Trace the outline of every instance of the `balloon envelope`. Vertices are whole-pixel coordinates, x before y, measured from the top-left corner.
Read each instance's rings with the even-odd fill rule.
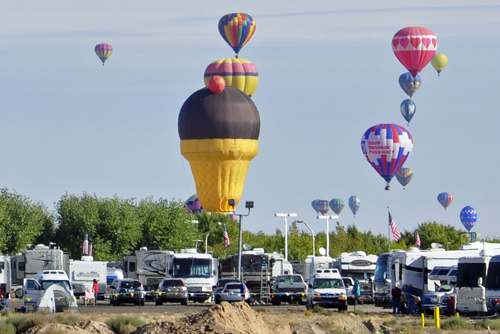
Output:
[[[413,174],[412,170],[409,168],[402,167],[398,172],[396,175],[396,177],[399,183],[404,187],[412,180]]]
[[[250,15],[243,13],[231,13],[223,16],[219,21],[218,28],[220,34],[223,38],[230,46],[233,49],[237,56],[242,47],[248,42],[254,33],[256,26],[255,21]]]
[[[431,64],[437,72],[439,76],[440,74],[440,72],[446,67],[448,60],[447,56],[443,54],[439,53],[436,53],[433,57],[431,61]]]
[[[415,77],[432,59],[437,49],[437,39],[434,33],[429,29],[422,27],[407,27],[398,31],[394,36],[392,40],[392,48],[395,55],[405,68]]]
[[[343,209],[345,205],[344,201],[342,199],[338,198],[335,198],[330,201],[330,207],[333,212],[338,215],[340,214]]]
[[[95,52],[102,62],[103,66],[105,62],[111,55],[113,50],[113,49],[111,45],[104,43],[102,43],[95,46]]]
[[[416,93],[419,88],[421,84],[421,79],[420,75],[417,75],[415,79],[412,74],[409,72],[407,72],[399,76],[399,84],[402,89],[410,98]]]
[[[367,160],[371,165],[387,183],[386,190],[389,190],[389,183],[396,173],[400,170],[412,151],[413,145],[413,139],[411,135],[407,130],[400,126],[395,124],[380,124],[371,127],[363,134],[361,141],[361,149]]]
[[[326,215],[326,214],[330,209],[330,205],[328,200],[314,200],[311,204],[317,213],[322,215]]]
[[[406,99],[401,103],[400,107],[400,111],[403,116],[408,123],[408,125],[414,115],[416,111],[416,106],[414,102],[410,99]]]
[[[453,200],[453,195],[446,192],[443,192],[439,194],[437,198],[438,201],[444,208],[446,212],[447,207],[450,205]]]
[[[198,198],[197,194],[194,194],[185,201],[185,203],[188,208],[191,212],[198,212],[203,210],[202,206]]]
[[[460,219],[464,227],[469,231],[472,229],[477,219],[477,215],[476,210],[469,206],[465,206],[461,211],[460,215]]]
[[[239,58],[228,58],[224,59],[220,59],[213,62],[206,68],[204,75],[204,81],[206,86],[208,86],[210,78],[215,75],[223,77],[227,85],[238,89],[251,97],[254,93],[258,84],[258,71],[254,64],[247,60]]]
[[[350,208],[353,213],[354,217],[358,211],[360,206],[360,201],[358,197],[353,195],[349,198],[349,202],[348,203]]]

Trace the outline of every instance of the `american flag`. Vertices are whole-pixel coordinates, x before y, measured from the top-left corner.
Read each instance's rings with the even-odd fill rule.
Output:
[[[224,239],[224,243],[226,248],[231,245],[231,244],[227,230],[225,226],[224,227],[223,235]]]
[[[82,248],[82,255],[89,255],[89,247],[88,234],[85,234],[83,243]]]
[[[420,248],[421,246],[421,239],[418,233],[418,232],[417,230],[416,235],[415,247]]]
[[[389,224],[391,228],[392,232],[393,240],[397,242],[401,237],[401,235],[396,225],[395,221],[394,221],[390,212],[389,210]]]

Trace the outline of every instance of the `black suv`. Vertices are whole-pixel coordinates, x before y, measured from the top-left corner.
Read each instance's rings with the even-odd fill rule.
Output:
[[[122,279],[116,282],[116,286],[110,286],[113,292],[110,297],[110,305],[118,306],[122,303],[133,303],[137,305],[145,305],[146,292],[143,287],[142,283],[136,279]]]
[[[188,292],[186,287],[182,279],[166,278],[159,283],[156,293],[155,291],[155,301],[156,305],[161,305],[165,302],[179,302],[183,305],[187,305],[188,301]]]

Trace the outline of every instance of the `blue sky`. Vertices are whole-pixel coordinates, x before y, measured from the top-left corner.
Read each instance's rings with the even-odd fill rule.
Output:
[[[1,43],[0,84],[0,186],[46,204],[51,210],[62,195],[90,193],[100,197],[186,199],[196,192],[188,162],[181,155],[176,121],[183,102],[195,91],[203,87],[203,72],[210,62],[235,55],[218,33],[217,22],[225,13],[244,12],[254,16],[258,28],[239,56],[253,62],[259,70],[259,84],[253,98],[261,117],[260,152],[251,164],[241,201],[254,200],[255,208],[243,221],[245,230],[273,233],[284,226],[283,219],[274,217],[275,212],[295,212],[317,232],[325,231],[325,222],[318,220],[310,202],[315,199],[347,198],[357,194],[362,205],[355,219],[347,206],[340,215],[341,225],[355,224],[360,230],[387,234],[387,205],[401,230],[413,230],[419,222],[436,221],[462,228],[459,211],[468,204],[477,210],[478,220],[473,230],[484,236],[500,236],[496,227],[499,195],[497,173],[500,156],[493,139],[499,119],[497,103],[500,6],[497,1],[426,1],[412,2],[390,1],[326,1],[248,2],[226,1],[209,2],[195,1],[171,2],[149,1],[18,1],[1,3],[0,38]],[[438,36],[438,51],[447,55],[450,62],[439,78],[430,65],[421,72],[422,85],[413,98],[418,110],[408,128],[398,108],[407,95],[398,86],[399,75],[406,72],[391,50],[392,35],[405,26],[425,26]],[[366,161],[360,149],[360,137],[371,125],[394,122],[407,128],[414,137],[414,149],[405,166],[413,169],[414,178],[404,191],[394,178],[391,191],[384,191],[385,182]],[[115,51],[103,68],[93,49],[96,43],[110,43]],[[446,213],[437,201],[438,193],[451,192],[455,198]],[[241,203],[236,212],[247,213]]]

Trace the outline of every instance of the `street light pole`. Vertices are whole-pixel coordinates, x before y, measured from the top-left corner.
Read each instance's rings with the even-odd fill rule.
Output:
[[[208,238],[213,229],[217,226],[220,226],[221,224],[221,222],[218,222],[217,224],[210,229],[205,238],[205,254],[209,253],[208,252]]]
[[[275,213],[275,216],[278,217],[284,217],[285,227],[285,259],[288,260],[288,243],[287,238],[288,234],[287,221],[287,217],[295,217],[298,215],[295,213]]]
[[[340,217],[337,215],[329,215],[327,216],[317,216],[317,219],[326,219],[327,223],[326,233],[327,235],[327,245],[326,256],[329,257],[330,244],[329,241],[330,236],[329,235],[329,220],[332,219],[337,219]]]
[[[305,221],[297,221],[297,223],[302,223],[308,228],[312,235],[313,250],[312,254],[314,258],[315,255],[315,236],[313,231]]]
[[[234,213],[235,215],[239,216],[239,233],[238,254],[238,271],[237,278],[240,282],[241,280],[241,270],[242,248],[242,217],[245,216],[249,216],[250,212],[250,211],[254,206],[254,202],[252,201],[246,201],[245,206],[248,210],[248,212],[246,215],[242,214],[238,214]],[[234,199],[229,199],[228,201],[228,205],[234,209],[236,205],[236,200]]]

